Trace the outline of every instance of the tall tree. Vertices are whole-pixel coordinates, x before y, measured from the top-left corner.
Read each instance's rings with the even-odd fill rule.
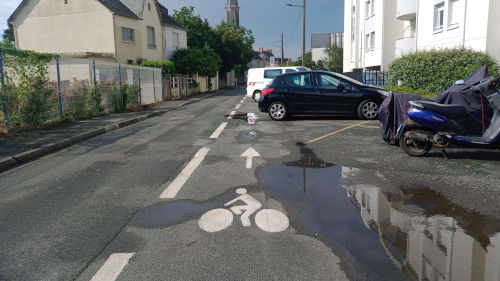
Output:
[[[253,50],[252,46],[255,41],[252,31],[243,27],[239,27],[234,24],[222,22],[215,27],[215,33],[218,38],[218,46],[216,47],[216,51],[222,59],[222,72],[226,73],[234,69],[237,65],[242,65],[246,66],[253,58]]]
[[[201,48],[194,48],[182,49],[175,52],[172,59],[175,64],[176,70],[182,73],[192,75],[198,74],[199,76],[215,77],[222,64],[220,57],[211,49],[207,46]]]
[[[12,24],[8,23],[8,29],[4,30],[3,35],[3,41],[7,43],[13,43],[15,41],[14,30]]]
[[[343,71],[343,48],[336,45],[331,45],[325,50],[325,54],[328,56],[324,59],[319,61],[317,65],[323,65],[326,70],[334,72],[342,73]]]
[[[187,39],[188,47],[199,48],[203,48],[204,46],[208,46],[213,49],[215,49],[217,42],[217,37],[212,28],[206,19],[204,21],[199,15],[195,15],[193,5],[188,7],[182,7],[179,11],[175,10],[173,16],[174,19],[181,24],[187,29]]]

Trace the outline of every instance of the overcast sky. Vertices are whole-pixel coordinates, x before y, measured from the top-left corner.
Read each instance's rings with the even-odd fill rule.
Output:
[[[239,0],[240,10],[240,25],[252,30],[256,39],[255,48],[273,49],[276,56],[281,56],[281,33],[284,33],[285,51],[285,56],[295,58],[301,55],[302,41],[302,8],[286,7],[286,3],[302,5],[302,0]],[[311,33],[339,32],[343,30],[343,14],[344,0],[307,0],[307,16],[306,39],[307,47],[309,51]],[[195,14],[200,14],[202,18],[206,18],[214,26],[226,18],[225,9],[228,0],[160,0],[160,2],[168,8],[170,13],[184,6],[195,6]],[[6,21],[22,0],[0,0],[0,31],[6,29]]]

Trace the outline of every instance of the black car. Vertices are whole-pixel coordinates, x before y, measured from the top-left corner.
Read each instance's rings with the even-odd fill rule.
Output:
[[[305,72],[284,74],[276,77],[262,92],[259,102],[259,110],[262,112],[268,112],[271,118],[278,121],[283,120],[292,115],[315,115],[319,114],[332,115],[344,115],[348,116],[355,115],[362,119],[374,119],[378,117],[378,108],[386,96],[391,92],[384,89],[366,85],[340,74],[323,71],[309,71]]]

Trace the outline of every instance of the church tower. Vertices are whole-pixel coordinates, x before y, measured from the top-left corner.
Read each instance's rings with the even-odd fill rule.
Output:
[[[239,8],[238,1],[236,0],[228,0],[226,9],[227,11],[227,22],[229,23],[236,24],[238,27],[239,25]]]

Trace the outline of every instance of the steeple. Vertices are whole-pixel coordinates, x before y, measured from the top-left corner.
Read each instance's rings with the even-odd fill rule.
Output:
[[[239,8],[238,1],[236,0],[227,0],[227,5],[226,9],[227,13],[227,22],[229,23],[236,24],[238,27],[239,25]]]

